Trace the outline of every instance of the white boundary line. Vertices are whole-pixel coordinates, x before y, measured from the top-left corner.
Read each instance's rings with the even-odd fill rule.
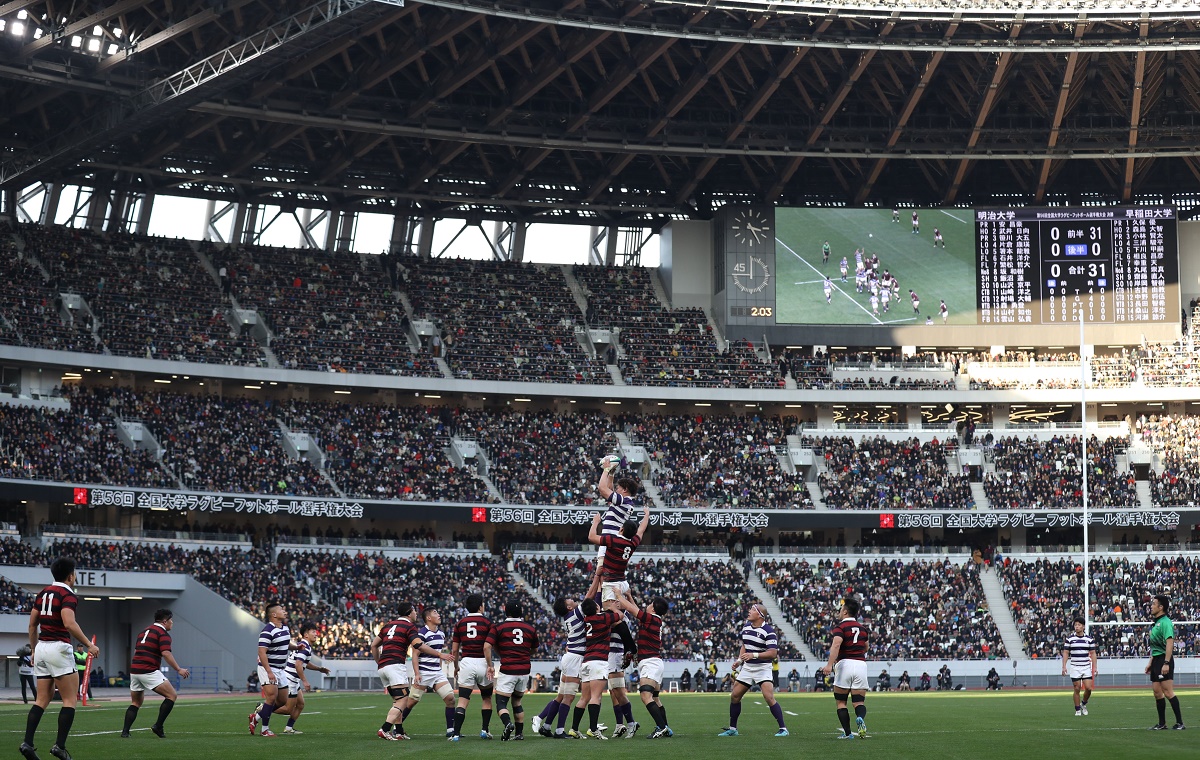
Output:
[[[962,219],[950,213],[942,209],[939,209],[940,212],[963,224],[970,224],[972,223]]]
[[[865,307],[838,286],[835,281],[833,285],[834,290],[846,297],[856,306],[866,313],[874,322],[874,324],[884,324]],[[785,248],[802,263],[807,266],[820,276],[821,272],[804,259],[782,240],[776,237],[776,242]],[[820,282],[824,282],[823,278]]]
[[[796,285],[819,284],[825,281],[821,279],[820,280],[804,281],[797,281],[792,284]]]

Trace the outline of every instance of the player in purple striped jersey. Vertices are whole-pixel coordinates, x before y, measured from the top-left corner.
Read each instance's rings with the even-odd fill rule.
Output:
[[[319,633],[317,625],[311,622],[302,624],[300,631],[302,636],[290,654],[284,671],[287,688],[288,700],[285,708],[276,710],[276,714],[285,713],[289,716],[284,734],[303,734],[294,727],[305,706],[304,692],[312,690],[306,676],[306,671],[310,670],[327,674],[331,672],[329,668],[315,665],[310,662],[314,652],[313,645],[317,640]]]
[[[572,597],[563,597],[556,600],[553,605],[554,612],[562,621],[566,641],[565,650],[560,660],[560,681],[556,697],[550,701],[540,714],[532,719],[532,729],[546,738],[565,737],[566,721],[571,708],[572,699],[579,695],[575,709],[582,715],[585,710],[583,698],[580,694],[580,672],[585,651],[585,633],[584,616],[577,600]],[[553,730],[549,724],[557,714],[557,727]]]
[[[751,605],[747,619],[741,630],[740,636],[742,643],[739,655],[734,664],[737,675],[731,691],[730,716],[729,726],[717,735],[721,737],[735,737],[739,735],[737,724],[741,711],[741,699],[755,684],[760,687],[762,695],[779,727],[774,737],[787,737],[789,733],[784,722],[782,708],[775,699],[771,671],[771,663],[778,655],[778,637],[772,625],[766,621],[762,607],[756,603]]]
[[[454,726],[454,692],[443,670],[443,662],[454,662],[456,656],[445,651],[446,633],[440,628],[441,622],[440,611],[427,607],[423,613],[424,624],[417,632],[412,644],[417,660],[417,680],[409,694],[402,718],[406,718],[421,700],[425,692],[431,689],[442,699],[445,705],[446,738],[457,742]]]
[[[258,638],[258,675],[263,697],[262,705],[248,715],[249,733],[253,736],[260,722],[262,726],[261,737],[272,738],[276,736],[269,728],[270,717],[276,710],[285,708],[287,700],[286,678],[284,672],[291,647],[291,632],[286,624],[287,613],[283,605],[273,602],[268,604],[266,610],[267,622]]]

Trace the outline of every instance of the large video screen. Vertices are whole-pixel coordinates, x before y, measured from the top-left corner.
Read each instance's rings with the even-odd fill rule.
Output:
[[[775,270],[773,317],[776,324],[852,325],[1050,325],[1076,322],[1081,312],[1088,323],[1171,323],[1180,317],[1176,216],[1172,207],[1122,207],[987,209],[853,209],[775,208]]]
[[[975,219],[972,211],[965,209],[914,209],[776,208],[776,323],[844,325],[977,324]]]

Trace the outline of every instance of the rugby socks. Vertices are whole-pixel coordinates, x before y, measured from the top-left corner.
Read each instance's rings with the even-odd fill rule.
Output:
[[[1166,721],[1166,698],[1156,698],[1156,705],[1158,716],[1158,725],[1165,725]]]
[[[663,728],[666,724],[665,719],[660,708],[655,702],[652,701],[646,704],[646,708],[655,724],[656,728]]]
[[[729,710],[730,719],[729,723],[729,727],[736,728],[741,711],[741,702],[731,702]]]
[[[1180,704],[1177,696],[1173,696],[1169,700],[1178,724],[1183,724],[1182,720]],[[1160,708],[1160,715],[1163,715],[1164,711]]]
[[[865,703],[857,703],[854,707],[856,717],[865,720],[867,712],[866,708]]]
[[[490,709],[481,709],[482,719],[482,725],[481,727],[484,732],[488,732],[493,711]]]
[[[612,707],[617,725],[625,723],[624,713],[624,709],[622,705],[613,704]]]
[[[458,707],[454,709],[453,727],[455,734],[461,734],[461,730],[465,719],[466,709],[463,707]]]
[[[594,733],[598,731],[600,708],[600,704],[589,704],[587,708],[589,717],[590,730]]]
[[[138,706],[130,704],[127,708],[124,721],[123,729],[123,733],[128,733],[135,722],[139,710]]]
[[[507,728],[508,725],[512,722],[509,713],[506,711],[502,711],[499,713],[499,717],[503,726]]]
[[[516,730],[515,730],[516,736],[523,736],[524,721],[515,721]]]
[[[60,711],[58,719],[58,732],[56,741],[56,745],[60,748],[65,749],[66,741],[76,713],[75,708],[63,707]]]
[[[380,730],[386,733],[390,732],[393,728],[393,724],[389,722],[385,721],[381,726]]]
[[[36,731],[44,713],[44,708],[40,707],[35,704],[29,711],[27,719],[27,725],[25,739],[25,743],[32,746],[34,742]]]
[[[293,728],[296,721],[296,717],[289,717],[289,718],[286,724],[286,728]]]
[[[158,717],[156,724],[161,728],[172,710],[175,703],[175,700],[164,699],[160,706]],[[289,727],[294,722],[294,718],[288,723]]]
[[[849,713],[848,708],[837,708],[837,714],[845,735],[849,735],[851,734]]]
[[[634,722],[632,701],[628,701],[622,706],[626,724]]]
[[[406,707],[402,710],[401,723],[409,716],[413,708],[411,704],[410,706]]]
[[[264,702],[259,712],[264,729],[269,726],[269,720],[275,708],[273,703],[268,703]]]
[[[454,729],[455,725],[456,709],[451,707],[445,707],[445,717],[447,729]]]
[[[663,726],[669,726],[669,724],[667,716],[667,712],[664,705],[656,702],[656,704],[661,714],[663,722]]]
[[[563,702],[558,703],[557,712],[557,730],[561,731],[565,729],[567,718],[570,712],[570,702]]]
[[[551,700],[538,715],[539,718],[544,721],[550,718],[557,710],[558,701],[557,698]]]
[[[575,707],[574,709],[572,721],[572,730],[578,731],[580,725],[585,712],[585,707]]]
[[[770,712],[777,721],[778,725],[781,729],[786,727],[785,726],[782,707],[777,702],[770,706]]]

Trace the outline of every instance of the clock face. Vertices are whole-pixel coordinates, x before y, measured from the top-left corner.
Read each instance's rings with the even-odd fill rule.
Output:
[[[772,242],[773,236],[767,216],[757,209],[745,209],[735,213],[731,223],[731,229],[737,242],[751,247],[764,246]]]
[[[764,290],[769,283],[771,272],[765,261],[758,256],[750,255],[744,261],[740,261],[734,264],[732,275],[735,286],[744,293],[755,294]]]

